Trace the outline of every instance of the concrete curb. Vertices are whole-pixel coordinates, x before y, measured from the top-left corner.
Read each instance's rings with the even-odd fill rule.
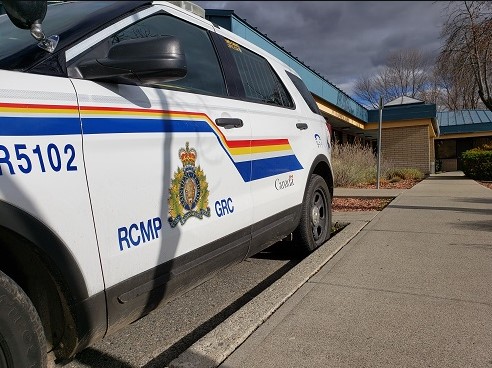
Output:
[[[314,275],[338,252],[367,225],[368,221],[356,221],[349,224],[338,233],[273,284],[214,329],[195,343],[170,363],[168,368],[214,368],[218,366],[265,321],[303,285]]]

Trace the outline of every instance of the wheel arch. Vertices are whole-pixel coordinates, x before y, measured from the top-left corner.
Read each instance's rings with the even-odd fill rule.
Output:
[[[315,159],[312,164],[309,172],[308,179],[305,190],[304,196],[303,198],[305,199],[308,184],[312,174],[316,174],[321,176],[326,182],[329,189],[331,198],[333,198],[334,179],[333,174],[328,158],[324,155],[319,154]]]
[[[89,313],[87,301],[91,299],[80,268],[67,246],[54,232],[39,220],[21,209],[0,200],[0,269],[16,282],[26,293],[32,301],[42,320],[49,346],[49,350],[53,349],[58,357],[70,357],[91,341],[96,335],[100,336],[104,334],[106,327],[106,308],[101,308],[104,315],[93,316]],[[100,293],[104,301],[104,293]],[[97,301],[102,302],[99,296]]]

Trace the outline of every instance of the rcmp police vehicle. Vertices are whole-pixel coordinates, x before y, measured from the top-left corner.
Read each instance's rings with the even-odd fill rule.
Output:
[[[0,367],[45,367],[48,353],[59,358],[69,358],[93,342],[148,313],[162,303],[196,285],[213,272],[239,261],[292,234],[297,246],[308,253],[329,239],[331,224],[331,201],[333,186],[328,129],[312,97],[295,71],[258,47],[192,13],[167,2],[71,2],[47,5],[43,2],[3,0],[7,15],[0,16]]]

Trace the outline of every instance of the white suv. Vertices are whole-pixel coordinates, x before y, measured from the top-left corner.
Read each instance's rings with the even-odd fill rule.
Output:
[[[2,1],[9,15],[0,17],[0,367],[45,367],[48,351],[60,358],[69,358],[94,341],[143,316],[162,303],[196,285],[213,272],[244,259],[291,234],[302,251],[310,252],[330,238],[333,182],[329,132],[313,98],[295,71],[258,47],[196,15],[167,2],[69,2],[40,7],[40,2]]]

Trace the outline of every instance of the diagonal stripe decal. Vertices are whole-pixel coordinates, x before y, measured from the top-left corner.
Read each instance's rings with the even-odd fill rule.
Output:
[[[179,133],[190,132],[214,134],[222,148],[236,168],[245,182],[302,169],[303,168],[292,149],[289,139],[228,140],[212,120],[205,113],[162,110],[156,109],[80,106],[80,111],[82,115],[82,131],[83,135],[102,134],[150,133]],[[0,136],[21,136],[66,135],[81,134],[81,128],[79,120],[79,107],[75,105],[53,105],[0,103]]]

